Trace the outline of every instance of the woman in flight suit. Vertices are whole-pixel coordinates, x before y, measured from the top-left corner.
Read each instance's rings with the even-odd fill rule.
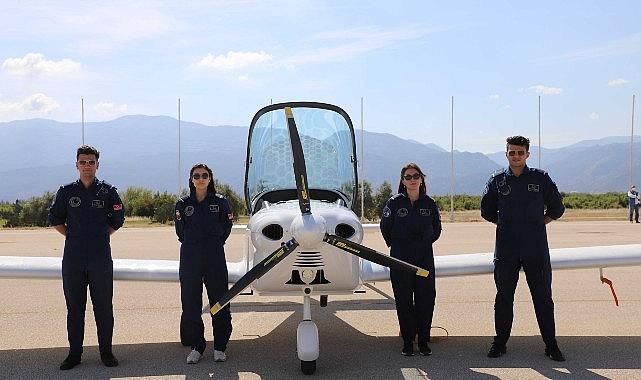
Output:
[[[192,348],[187,358],[187,364],[195,364],[201,359],[206,347],[206,341],[204,337],[204,324],[201,316],[202,304],[202,287],[204,282],[210,304],[214,305],[228,289],[228,274],[225,257],[224,244],[231,232],[233,215],[230,205],[226,198],[215,192],[212,170],[206,165],[201,163],[192,166],[189,179],[190,195],[182,197],[176,204],[174,217],[176,233],[181,243],[179,275],[180,280],[182,309],[181,326],[184,342]],[[226,361],[225,349],[232,331],[230,310],[228,305],[212,317],[214,341],[214,361]]]
[[[389,199],[383,210],[380,226],[382,235],[390,249],[391,256],[428,270],[430,274],[426,279],[409,272],[391,269],[390,274],[401,333],[404,343],[402,354],[411,357],[414,353],[414,339],[417,334],[419,353],[424,356],[431,355],[431,350],[428,344],[436,295],[434,271],[434,261],[432,245],[439,237],[441,232],[440,215],[435,201],[426,194],[425,175],[416,163],[407,163],[401,171],[398,193]]]

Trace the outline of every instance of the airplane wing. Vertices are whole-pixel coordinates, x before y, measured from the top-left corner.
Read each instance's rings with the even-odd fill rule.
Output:
[[[621,245],[550,249],[551,263],[553,270],[591,268],[600,268],[630,266],[641,266],[641,244]],[[470,254],[435,256],[435,277],[466,276],[493,273],[493,253]],[[364,282],[389,281],[389,268],[363,260],[361,264],[362,278]]]
[[[179,262],[172,260],[148,260],[126,259],[113,259],[114,280],[141,281],[179,282]],[[62,259],[58,257],[34,257],[0,256],[0,278],[27,278],[50,279],[60,279],[62,275]],[[240,262],[227,262],[229,277],[229,283],[236,283],[247,271],[247,264],[245,260]]]

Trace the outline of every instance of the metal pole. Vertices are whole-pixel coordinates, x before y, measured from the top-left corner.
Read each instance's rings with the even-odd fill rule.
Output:
[[[360,164],[361,172],[361,221],[365,220],[364,219],[364,169],[363,165],[364,153],[364,125],[363,108],[364,110],[363,101],[363,97],[361,97],[361,142],[360,146],[361,150],[360,159],[358,162]]]
[[[538,99],[538,138],[539,142],[538,163],[538,168],[541,168],[541,117],[541,97],[539,94]]]
[[[630,161],[629,182],[628,188],[632,187],[633,181],[633,154],[634,132],[634,116],[635,100],[635,96],[633,93],[632,102],[632,113],[631,130]]]
[[[450,221],[453,222],[454,220],[454,205],[453,198],[455,189],[454,178],[454,152],[453,148],[454,136],[454,98],[452,95],[451,100],[451,178],[450,201]]]
[[[178,195],[180,196],[182,192],[182,188],[181,157],[181,100],[182,99],[178,98],[178,169],[177,167],[178,173]]]
[[[81,98],[81,108],[82,134],[82,145],[86,144],[85,143],[85,139],[84,122],[84,98]]]

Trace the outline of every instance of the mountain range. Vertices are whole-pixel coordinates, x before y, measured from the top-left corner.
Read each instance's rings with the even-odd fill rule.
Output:
[[[195,162],[206,162],[213,168],[215,177],[231,186],[241,195],[243,187],[248,126],[213,126],[181,121],[181,151],[182,171],[178,174],[178,121],[172,117],[132,115],[105,122],[85,123],[84,134],[86,143],[96,146],[101,152],[99,176],[118,186],[120,190],[133,186],[140,186],[156,190],[177,193],[180,179],[183,187],[187,185],[188,168]],[[0,123],[0,201],[23,199],[49,191],[55,191],[61,184],[73,181],[78,177],[75,168],[75,149],[82,143],[82,128],[80,123],[66,123],[43,119],[31,119]],[[596,140],[585,140],[559,149],[542,149],[542,167],[549,172],[562,191],[594,192],[627,191],[630,137],[613,136]],[[450,190],[450,152],[434,144],[425,144],[388,134],[364,131],[364,176],[375,188],[387,180],[396,188],[400,169],[406,162],[415,161],[428,173],[428,193],[437,195],[448,194]],[[454,151],[455,193],[480,194],[489,175],[506,164],[503,152],[488,154]],[[634,173],[639,173],[641,166],[641,143],[635,143],[634,148]],[[538,147],[531,147],[530,166],[538,166]],[[356,130],[357,151],[360,155],[361,131]]]

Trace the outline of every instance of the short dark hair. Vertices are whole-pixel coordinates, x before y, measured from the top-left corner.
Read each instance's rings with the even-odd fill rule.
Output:
[[[420,175],[422,180],[419,189],[419,195],[426,195],[426,190],[425,175],[418,165],[414,162],[410,162],[403,166],[401,170],[400,177],[401,177],[399,182],[398,193],[402,193],[407,194],[405,187],[403,184],[403,177],[405,173],[408,169],[415,169]]]
[[[198,163],[191,167],[188,181],[190,192],[194,192],[197,190],[196,189],[191,180],[191,178],[195,169],[200,168],[204,169],[209,173],[210,181],[207,188],[208,193],[211,193],[216,194],[216,191],[214,181],[213,173],[212,171],[206,164],[202,163]]]
[[[97,161],[99,159],[99,155],[100,155],[99,151],[94,147],[89,145],[81,145],[77,150],[76,160],[77,158],[78,160],[79,155],[84,154],[91,154],[95,155]]]
[[[507,138],[506,140],[507,144],[506,145],[506,149],[508,149],[509,145],[511,145],[522,146],[526,148],[526,151],[529,151],[530,144],[530,140],[526,137],[517,135],[518,136],[512,136]]]

